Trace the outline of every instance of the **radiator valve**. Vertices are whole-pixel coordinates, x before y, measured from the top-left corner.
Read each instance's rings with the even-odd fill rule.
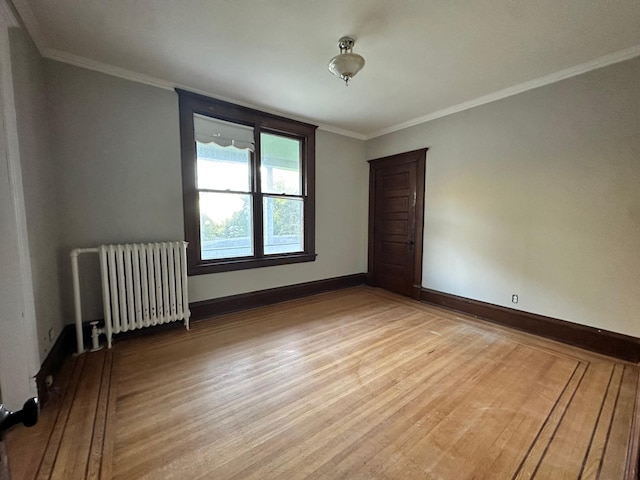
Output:
[[[97,351],[101,349],[102,347],[99,342],[99,336],[102,332],[103,334],[103,329],[98,328],[97,326],[99,322],[97,321],[93,321],[89,323],[92,327],[91,337],[92,339],[92,347],[91,351]]]

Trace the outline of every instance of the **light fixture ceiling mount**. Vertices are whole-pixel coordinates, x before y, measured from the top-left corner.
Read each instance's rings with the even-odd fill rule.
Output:
[[[361,70],[365,63],[365,61],[363,57],[352,52],[355,41],[352,37],[344,36],[338,40],[338,46],[340,50],[340,54],[332,58],[329,63],[328,68],[331,73],[345,81],[345,85],[348,85],[350,80]]]

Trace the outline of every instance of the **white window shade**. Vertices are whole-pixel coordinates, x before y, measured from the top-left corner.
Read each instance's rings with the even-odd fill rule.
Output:
[[[235,123],[227,122],[197,114],[194,114],[194,132],[196,141],[204,144],[214,143],[223,147],[233,146],[239,149],[244,149],[254,151],[255,148],[253,128]]]

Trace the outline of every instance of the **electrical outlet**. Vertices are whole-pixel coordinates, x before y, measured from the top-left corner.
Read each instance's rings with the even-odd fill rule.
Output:
[[[518,302],[518,296],[517,294],[513,294],[512,297],[512,303],[517,304]]]

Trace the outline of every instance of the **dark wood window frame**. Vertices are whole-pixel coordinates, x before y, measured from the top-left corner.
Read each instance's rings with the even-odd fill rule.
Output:
[[[316,257],[315,248],[315,134],[316,126],[278,116],[178,89],[179,101],[183,198],[185,239],[189,244],[187,250],[188,275],[195,275],[313,261]],[[248,257],[208,260],[201,259],[199,193],[197,186],[196,144],[194,133],[193,114],[198,114],[225,121],[252,127],[254,131],[255,153],[252,163],[253,227],[254,256]],[[301,145],[302,195],[304,199],[304,248],[302,252],[264,255],[262,220],[262,198],[273,194],[261,193],[260,170],[260,133],[269,133],[299,140]]]

